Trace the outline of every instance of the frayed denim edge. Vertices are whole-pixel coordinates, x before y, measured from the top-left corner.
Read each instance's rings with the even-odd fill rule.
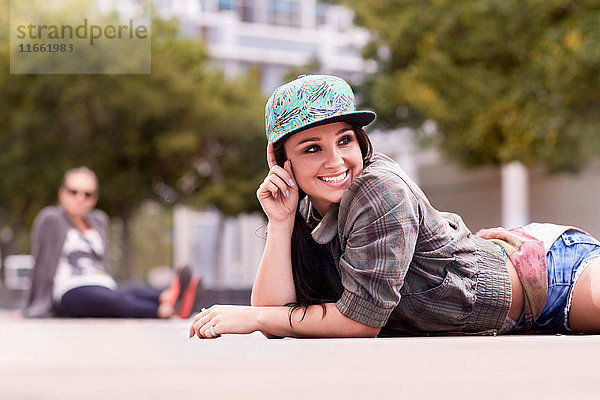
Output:
[[[581,263],[576,272],[573,280],[573,284],[569,292],[568,297],[567,304],[564,310],[564,319],[563,323],[564,327],[569,333],[576,334],[568,325],[568,316],[571,306],[572,297],[574,289],[578,279],[588,266],[593,262],[598,259],[600,259],[600,255],[596,255],[585,260]]]

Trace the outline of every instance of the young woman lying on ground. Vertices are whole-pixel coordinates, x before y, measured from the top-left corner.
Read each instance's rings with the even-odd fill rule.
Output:
[[[382,154],[373,154],[369,140],[362,128],[374,120],[375,114],[369,111],[355,111],[354,95],[345,81],[332,76],[315,75],[302,77],[275,90],[266,107],[267,159],[270,171],[256,193],[268,220],[267,242],[252,292],[252,307],[216,305],[196,315],[189,334],[204,338],[261,331],[268,337],[360,337],[470,333],[502,334],[524,332],[600,333],[600,242],[577,228],[546,224],[534,224],[509,230],[498,228],[472,234],[459,216],[434,209],[420,189],[394,161]]]
[[[22,314],[27,317],[47,317],[51,316],[80,317],[168,318],[176,314],[186,319],[190,314],[196,291],[197,277],[193,277],[187,267],[178,270],[170,288],[162,292],[146,286],[128,287],[119,287],[108,271],[105,258],[108,230],[108,216],[102,211],[94,208],[98,199],[98,181],[94,172],[84,166],[68,171],[65,175],[58,194],[60,207],[48,206],[37,215],[32,232],[32,251],[35,261],[32,277],[32,284],[29,302]]]

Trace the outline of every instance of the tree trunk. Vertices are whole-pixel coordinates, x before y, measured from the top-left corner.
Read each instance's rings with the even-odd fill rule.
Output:
[[[225,226],[225,216],[219,211],[219,216],[217,228],[217,238],[215,246],[215,269],[216,287],[219,291],[223,289],[223,280],[224,276],[223,271],[223,259],[222,254]]]
[[[120,271],[121,278],[126,282],[130,283],[133,279],[131,252],[131,241],[130,222],[131,212],[128,207],[125,207],[120,210],[118,214],[122,224],[122,233],[120,246],[121,250]]]
[[[0,243],[0,287],[5,285],[5,269],[4,267],[6,247]]]
[[[5,261],[6,257],[12,253],[12,248],[14,244],[16,236],[19,232],[25,225],[21,222],[20,222],[9,227],[2,228],[0,231],[0,286],[4,286],[6,277],[5,268]],[[4,228],[8,230],[7,233],[3,232]]]
[[[223,213],[219,210],[219,216],[216,235],[217,235],[217,239],[215,243],[215,282],[219,300],[223,286],[223,261],[222,252],[224,235],[225,217]],[[223,173],[218,162],[218,160],[215,154],[221,151],[219,142],[212,140],[214,141],[209,141],[207,147],[210,151],[205,152],[205,157],[211,166],[211,179],[215,182],[219,183],[223,181]]]

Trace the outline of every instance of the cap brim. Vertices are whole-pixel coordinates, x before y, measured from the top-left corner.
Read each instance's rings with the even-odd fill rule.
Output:
[[[373,122],[376,117],[376,113],[371,111],[354,111],[354,112],[337,115],[314,122],[297,128],[282,136],[278,141],[291,135],[312,128],[330,123],[341,122],[345,122],[362,127],[366,126]]]

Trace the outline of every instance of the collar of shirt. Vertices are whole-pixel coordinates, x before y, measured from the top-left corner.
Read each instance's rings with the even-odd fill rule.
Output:
[[[315,214],[315,210],[307,196],[306,198],[302,200],[301,208],[304,208],[305,212],[301,212],[301,214],[306,215],[306,220],[309,227],[312,230],[311,235],[316,242],[320,244],[325,244],[330,242],[334,238],[337,233],[339,204],[332,204],[324,217],[320,219]]]

